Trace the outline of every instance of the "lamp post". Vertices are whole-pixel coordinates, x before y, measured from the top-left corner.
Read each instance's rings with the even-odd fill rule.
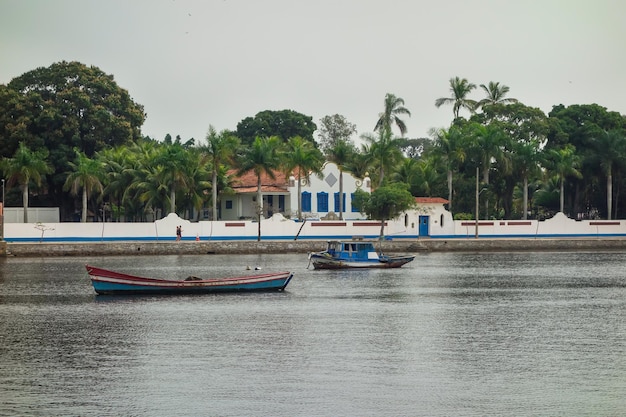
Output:
[[[479,167],[476,167],[476,176],[475,209],[475,238],[479,237],[478,229],[479,223],[479,197],[481,193],[487,189],[486,187],[481,189],[479,189]]]
[[[477,240],[478,236],[479,213],[479,193],[480,195],[479,188],[479,167],[476,167],[476,185],[475,206],[475,237]]]

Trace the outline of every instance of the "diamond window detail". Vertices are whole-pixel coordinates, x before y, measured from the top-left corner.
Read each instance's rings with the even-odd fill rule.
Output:
[[[331,173],[326,177],[325,181],[328,182],[326,183],[332,187],[337,182],[337,178],[335,177],[333,173]]]

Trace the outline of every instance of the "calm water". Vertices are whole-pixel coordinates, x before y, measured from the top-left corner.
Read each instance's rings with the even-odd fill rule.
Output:
[[[573,253],[419,254],[416,261],[398,270],[336,272],[307,269],[307,255],[193,256],[9,259],[0,260],[0,415],[15,416],[469,416],[505,415],[518,416],[626,416],[626,253]],[[83,266],[87,263],[151,276],[176,277],[245,273],[246,265],[262,267],[263,271],[290,269],[296,273],[286,293],[144,297],[96,297]]]

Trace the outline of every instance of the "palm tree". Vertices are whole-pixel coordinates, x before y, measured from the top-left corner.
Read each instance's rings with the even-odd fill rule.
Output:
[[[506,98],[505,96],[510,90],[508,86],[502,85],[498,82],[490,81],[487,86],[483,84],[480,85],[487,97],[477,102],[477,108],[482,108],[488,105],[499,104],[505,104],[516,103],[519,101],[514,98]]]
[[[482,168],[483,184],[489,185],[489,174],[493,163],[497,162],[500,166],[505,176],[510,171],[511,165],[507,153],[505,153],[505,142],[508,138],[502,130],[494,125],[487,125],[473,124],[473,146],[474,152],[478,154],[478,160],[479,164]],[[488,218],[489,212],[489,199],[485,197],[485,218]]]
[[[352,143],[346,140],[337,140],[331,147],[327,148],[326,156],[328,160],[336,164],[339,170],[339,205],[340,211],[339,215],[340,219],[343,219],[343,212],[345,208],[343,205],[343,172],[346,171],[348,164],[353,160],[353,156],[356,151]]]
[[[19,146],[15,153],[13,158],[5,158],[0,162],[3,173],[8,178],[7,183],[8,187],[16,183],[20,185],[22,192],[24,212],[24,223],[28,223],[29,185],[31,181],[37,186],[41,185],[42,179],[45,174],[54,172],[46,161],[48,154],[47,149],[42,149],[38,151],[31,151],[24,142],[20,142]]]
[[[362,146],[363,153],[367,156],[370,163],[378,169],[378,185],[382,187],[385,177],[385,173],[392,173],[392,168],[396,162],[400,160],[402,156],[400,149],[400,140],[392,138],[390,130],[383,129],[379,131],[378,138],[371,134],[365,134],[360,137],[369,143]]]
[[[68,176],[64,185],[64,190],[69,190],[74,195],[78,195],[79,189],[82,189],[82,209],[81,222],[86,222],[87,218],[87,201],[89,196],[95,191],[102,193],[103,189],[102,180],[104,169],[104,165],[98,159],[90,159],[82,152],[75,148],[76,157],[75,162],[67,162],[73,171]]]
[[[463,145],[463,137],[459,128],[455,126],[451,126],[447,131],[443,129],[430,131],[435,140],[435,146],[433,150],[433,154],[437,159],[441,160],[446,168],[447,174],[448,200],[449,201],[448,210],[452,211],[453,193],[453,173],[458,170],[458,166],[465,161],[466,155],[465,147]]]
[[[528,178],[540,172],[539,162],[541,157],[539,141],[535,140],[524,142],[514,142],[512,155],[513,163],[518,173],[521,174],[523,185],[523,199],[522,210],[523,212],[522,219],[526,221],[528,210]]]
[[[460,109],[465,108],[471,112],[475,110],[476,106],[476,102],[467,97],[469,93],[476,88],[476,85],[468,82],[468,80],[464,78],[454,77],[449,80],[450,84],[451,97],[438,98],[435,102],[435,106],[438,108],[445,104],[453,104],[453,109],[454,119],[458,119]]]
[[[398,127],[402,137],[407,131],[406,123],[399,117],[402,115],[406,115],[411,116],[410,111],[404,107],[404,99],[397,97],[393,94],[387,93],[384,102],[384,111],[379,114],[379,118],[374,128],[374,132],[381,130],[391,132],[391,125],[394,124]]]
[[[164,168],[160,171],[162,175],[158,179],[164,184],[168,184],[170,193],[170,213],[176,213],[176,193],[178,188],[187,188],[189,179],[185,174],[185,170],[189,165],[189,159],[188,150],[183,147],[178,140],[172,144],[164,144],[159,149],[159,153],[154,162]]]
[[[263,212],[262,187],[261,176],[264,172],[271,179],[275,178],[274,171],[280,168],[282,164],[282,160],[280,152],[282,141],[278,136],[273,136],[266,138],[262,138],[257,136],[252,144],[244,150],[239,159],[239,167],[237,175],[242,175],[248,172],[253,171],[257,177],[257,204],[258,226],[258,235],[257,240],[260,241],[261,237],[261,215]]]
[[[186,179],[186,185],[182,191],[182,206],[189,208],[188,218],[191,218],[194,209],[198,216],[202,208],[209,199],[207,191],[212,184],[208,181],[209,175],[207,168],[209,155],[202,151],[197,147],[186,150],[189,158],[184,170],[184,175]]]
[[[297,170],[298,186],[298,219],[302,220],[301,202],[302,198],[301,191],[301,179],[309,180],[310,173],[321,174],[324,161],[323,154],[309,141],[299,136],[296,136],[289,139],[286,145],[286,155],[284,167],[289,176],[294,169]]]
[[[548,161],[550,162],[552,169],[558,176],[560,184],[560,189],[559,193],[560,199],[560,212],[564,212],[564,181],[567,176],[573,176],[579,178],[583,177],[578,169],[580,165],[580,157],[576,153],[576,149],[572,144],[567,144],[562,148],[549,150],[547,154]]]
[[[601,168],[607,176],[606,184],[607,198],[607,216],[608,220],[612,220],[613,192],[613,168],[624,161],[626,157],[626,140],[622,130],[616,129],[608,131],[604,131],[594,142],[596,154]]]
[[[113,218],[119,219],[122,212],[122,208],[129,199],[126,196],[136,179],[132,174],[132,169],[136,163],[136,155],[127,146],[123,145],[114,148],[110,148],[97,152],[96,157],[104,166],[105,177],[103,182],[104,188],[103,193],[108,196],[112,205],[112,210]],[[114,203],[118,204],[116,209]]]
[[[230,134],[225,129],[218,134],[213,126],[209,126],[208,134],[206,135],[207,143],[206,151],[209,155],[212,167],[212,220],[218,220],[217,209],[218,183],[218,174],[220,170],[220,166],[225,163],[232,163],[240,142],[238,138]]]

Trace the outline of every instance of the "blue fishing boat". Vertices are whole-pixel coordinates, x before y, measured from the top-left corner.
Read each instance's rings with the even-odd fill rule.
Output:
[[[320,252],[313,252],[309,254],[309,260],[315,269],[338,269],[361,268],[398,268],[405,264],[414,260],[415,255],[386,255],[378,252],[375,248],[373,242],[353,241],[334,241],[328,241],[327,249]]]
[[[95,291],[99,294],[195,294],[229,292],[274,291],[283,291],[293,277],[293,272],[282,272],[223,278],[202,279],[194,276],[190,276],[183,280],[169,280],[136,276],[85,265]]]

